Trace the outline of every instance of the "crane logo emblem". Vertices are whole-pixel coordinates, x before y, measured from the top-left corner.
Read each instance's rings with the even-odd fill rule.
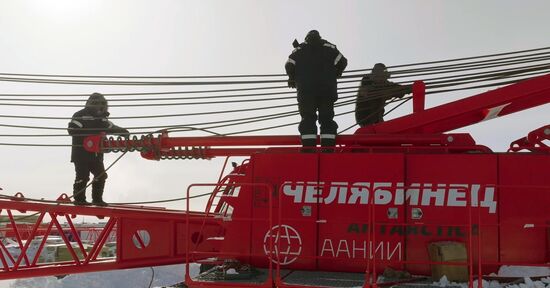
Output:
[[[275,225],[265,234],[263,246],[265,254],[269,257],[272,262],[281,265],[287,265],[292,263],[297,260],[302,250],[302,240],[297,230],[290,226],[286,225]]]

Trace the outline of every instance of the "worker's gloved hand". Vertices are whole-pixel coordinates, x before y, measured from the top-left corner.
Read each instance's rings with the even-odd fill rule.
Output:
[[[117,126],[115,126],[112,132],[114,134],[121,137],[128,139],[130,138],[130,133],[127,129]]]
[[[111,115],[110,114],[108,111],[102,110],[99,112],[98,113],[98,117],[103,118],[107,118]]]
[[[289,79],[287,82],[289,88],[296,88],[296,82],[293,80]]]
[[[413,85],[408,85],[406,86],[407,90],[406,88],[406,93],[404,94],[408,94],[412,93],[412,89]]]

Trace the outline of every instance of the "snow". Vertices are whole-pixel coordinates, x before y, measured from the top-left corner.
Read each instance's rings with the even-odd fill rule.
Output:
[[[550,275],[550,267],[541,267],[519,266],[501,266],[498,273],[499,276],[512,277],[528,277],[545,276]]]
[[[154,269],[154,278],[151,287],[160,287],[173,285],[184,281],[185,271],[185,264],[177,264],[179,265],[162,266],[154,267],[89,273],[69,275],[61,279],[54,277],[43,277],[5,281],[0,281],[0,288],[79,288],[83,287],[90,288],[114,288],[137,287],[149,287],[152,275],[152,269]],[[543,276],[550,275],[550,267],[503,266],[499,269],[498,276],[505,277],[525,277],[522,283],[500,283],[497,281],[489,281],[483,280],[481,284],[483,288],[550,288],[550,277],[543,278],[539,280],[533,280],[529,277]],[[451,282],[444,276],[438,281],[431,284],[441,287],[458,286],[462,288],[468,288],[467,283],[457,283]],[[199,264],[190,264],[190,275],[195,276],[199,274]],[[233,269],[228,269],[227,274],[238,273]],[[478,288],[478,283],[476,279],[473,284],[474,288]]]
[[[154,278],[151,287],[160,287],[173,285],[184,281],[185,271],[185,264],[179,264],[177,265],[163,266],[143,268],[98,272],[69,275],[61,279],[54,277],[40,277],[24,279],[19,279],[6,283],[0,282],[0,288],[80,288],[84,287],[89,288],[114,288],[137,287],[149,287],[152,275],[152,269],[154,269]],[[198,275],[199,271],[199,264],[190,264],[190,276]]]
[[[523,283],[514,284],[512,283],[502,283],[502,284],[497,281],[490,281],[482,280],[481,284],[483,288],[550,288],[550,277],[543,278],[539,280],[535,281],[531,280],[528,276],[523,279]],[[453,286],[454,287],[468,288],[468,283],[459,283],[449,282],[444,275],[438,282],[435,282],[432,284],[441,287]],[[473,286],[474,288],[478,288],[478,281],[474,279]]]
[[[548,267],[511,266],[501,266],[497,276],[502,277],[524,277],[522,283],[500,283],[497,281],[490,281],[482,280],[481,285],[484,288],[550,288],[550,277],[546,277],[535,281],[528,277],[538,277],[548,275],[550,275],[550,268]],[[451,282],[444,276],[437,282],[432,284],[440,287],[455,286],[453,287],[459,286],[463,288],[468,288],[468,283],[459,283]],[[479,283],[475,279],[472,287],[477,288]]]

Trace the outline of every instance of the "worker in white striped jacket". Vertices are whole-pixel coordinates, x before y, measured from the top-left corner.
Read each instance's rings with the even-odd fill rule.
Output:
[[[299,125],[299,131],[301,135],[301,142],[304,147],[312,147],[316,146],[317,130],[317,111],[319,115],[321,146],[326,147],[335,146],[338,124],[333,120],[334,114],[334,103],[338,99],[337,88],[337,80],[342,74],[347,65],[347,60],[338,50],[336,46],[321,38],[319,31],[313,30],[306,35],[305,42],[298,45],[289,57],[285,65],[285,69],[289,78],[288,83],[289,88],[296,88],[298,93],[298,107],[302,119]]]

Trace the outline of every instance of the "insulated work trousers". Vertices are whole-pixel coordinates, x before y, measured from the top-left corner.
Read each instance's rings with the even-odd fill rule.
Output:
[[[102,201],[102,197],[105,184],[105,180],[107,179],[107,174],[106,174],[103,162],[101,159],[84,159],[73,162],[75,166],[76,178],[73,187],[73,193],[74,199],[82,201],[86,199],[85,191],[87,183],[90,180],[89,175],[91,172],[94,176],[92,186],[92,199],[95,201]]]
[[[303,146],[316,146],[317,130],[316,122],[318,117],[319,121],[321,134],[321,146],[334,146],[338,124],[333,120],[334,116],[334,102],[331,97],[302,97],[298,103],[299,110],[301,117],[301,121],[299,125],[299,133],[300,131]],[[311,95],[314,96],[324,96],[322,95]],[[317,118],[317,111],[319,115]]]
[[[368,98],[357,97],[355,115],[356,121],[359,126],[362,127],[382,122],[384,121],[383,118],[385,110],[385,103],[383,98],[373,100]]]
[[[384,111],[383,107],[376,110],[356,110],[355,116],[356,118],[357,123],[360,127],[364,127],[370,125],[382,122],[384,122],[383,115]]]

